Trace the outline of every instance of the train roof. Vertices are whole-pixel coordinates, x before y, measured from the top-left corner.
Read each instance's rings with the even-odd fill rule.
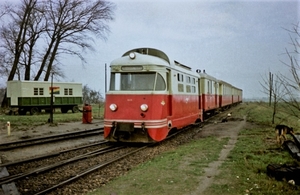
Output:
[[[129,52],[131,53],[125,54],[121,57],[116,59],[111,62],[111,65],[151,65],[151,64],[155,65],[159,64],[160,65],[166,66],[170,66],[170,63],[164,59],[157,56],[147,55],[139,53],[133,52]]]
[[[222,80],[218,80],[219,83],[225,84],[232,87],[233,88],[240,90],[243,90],[239,88],[234,86],[231,84],[227,82]]]
[[[139,53],[145,55],[155,56],[165,60],[166,61],[170,64],[170,62],[169,58],[165,53],[160,50],[152,48],[135,48],[137,49],[133,49],[126,52],[122,55],[122,57],[127,56],[131,55],[129,54],[134,52],[136,53]]]
[[[198,72],[199,76],[202,78],[204,78],[216,81],[218,80],[214,77],[206,73],[205,70],[202,72]]]
[[[111,65],[161,65],[176,69],[182,71],[186,73],[192,74],[193,73],[191,67],[185,65],[175,60],[170,60],[170,59],[165,53],[160,50],[152,48],[138,48],[127,51],[121,57],[116,59],[111,62]]]

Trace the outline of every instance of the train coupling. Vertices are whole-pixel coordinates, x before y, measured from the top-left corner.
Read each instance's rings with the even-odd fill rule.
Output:
[[[146,132],[145,125],[144,121],[141,125],[141,129],[144,135]]]

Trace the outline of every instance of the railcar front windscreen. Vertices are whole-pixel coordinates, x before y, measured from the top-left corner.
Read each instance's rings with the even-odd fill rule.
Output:
[[[166,86],[164,78],[159,73],[153,72],[149,72],[147,73],[111,73],[111,77],[110,88],[111,91],[161,91],[165,90]]]

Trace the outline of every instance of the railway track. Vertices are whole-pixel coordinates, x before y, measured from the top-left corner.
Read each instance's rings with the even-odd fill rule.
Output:
[[[106,166],[141,150],[149,146],[148,145],[143,147],[131,147],[127,148],[124,146],[117,146],[107,145],[98,149],[88,150],[90,151],[73,157],[62,160],[57,160],[57,163],[52,163],[34,168],[35,164],[34,162],[28,171],[21,172],[11,171],[15,168],[17,169],[25,162],[19,162],[2,164],[8,166],[9,172],[16,172],[12,175],[0,178],[0,185],[9,184],[7,183],[15,182],[18,187],[21,194],[44,194],[53,190],[61,186],[71,182],[92,172],[98,169],[100,169]],[[76,167],[76,169],[72,168],[71,172],[69,167]],[[98,145],[107,144],[107,142],[103,142],[102,144]],[[28,189],[27,186],[33,187]],[[49,157],[53,157],[53,155],[49,155]],[[42,186],[40,183],[42,180]],[[68,172],[72,173],[67,174]]]
[[[20,161],[3,164],[0,166],[5,166],[14,174],[12,175],[0,178],[0,185],[9,184],[7,183],[15,182],[20,189],[28,189],[20,192],[23,194],[44,194],[54,190],[59,187],[85,176],[99,169],[101,169],[117,161],[140,151],[148,147],[157,144],[150,144],[140,147],[133,147],[125,148],[125,146],[119,146],[115,147],[110,145],[97,149],[88,152],[84,152],[80,155],[77,155],[73,157],[61,160],[56,163],[29,169],[23,172],[19,171],[11,171],[13,168],[10,167],[19,167],[23,164],[27,164],[31,162],[38,161],[44,159],[55,157],[59,158],[58,156],[71,151],[96,146],[100,146],[108,143],[105,141],[95,144],[91,144],[87,146],[83,146],[78,148],[66,150],[55,153],[40,156],[33,158],[27,159]],[[73,164],[74,167],[83,167],[80,165],[75,165],[83,161],[84,161],[84,164],[90,164],[88,161],[93,158],[102,158],[101,154],[102,155],[107,155],[107,157],[92,166],[89,166],[83,169],[78,170],[78,172],[72,174],[65,179],[57,179],[60,181],[56,183],[51,182],[50,181],[51,185],[46,185],[47,187],[43,189],[37,190],[30,190],[23,186],[34,186],[34,184],[28,184],[31,183],[36,183],[36,180],[41,180],[33,178],[49,178],[49,174],[53,174],[53,172],[61,172],[54,170],[63,169],[67,166]],[[174,133],[167,138],[168,139],[172,138],[182,132],[180,131],[176,132],[178,133]],[[116,155],[112,152],[124,149],[124,151]],[[46,186],[44,182],[42,186]],[[63,177],[66,177],[65,173]]]
[[[0,151],[8,150],[13,149],[29,146],[41,144],[58,141],[70,139],[79,138],[96,135],[103,134],[103,128],[94,128],[96,129],[92,129],[77,131],[69,133],[65,133],[48,136],[40,137],[29,139],[11,142],[1,143],[0,146]]]
[[[34,157],[24,159],[12,162],[0,164],[2,168],[3,167],[15,165],[18,165],[24,163],[26,163],[34,161],[48,158],[58,156],[65,153],[82,149],[94,146],[97,146],[108,143],[108,141],[103,140],[103,141],[86,145],[81,146],[79,147],[63,150],[56,152],[48,153],[43,155],[39,155]],[[1,177],[0,180],[1,182]]]
[[[39,195],[44,194],[48,192],[66,184],[86,175],[91,173],[95,171],[111,164],[121,159],[131,155],[140,151],[148,147],[149,146],[145,146],[140,148],[134,149],[131,151],[117,157],[109,159],[100,163],[95,165],[96,166],[91,167],[80,172],[74,176],[59,183],[53,186],[36,193],[35,194],[35,195]]]
[[[19,180],[29,176],[38,174],[57,168],[65,165],[69,163],[71,163],[87,158],[89,158],[102,154],[119,149],[122,147],[118,147],[106,146],[106,147],[91,151],[87,153],[73,157],[68,159],[62,160],[54,164],[49,165],[30,170],[26,172],[20,173],[13,175],[8,176],[0,178],[0,185],[1,185]],[[17,166],[24,162],[15,162],[5,166],[9,166],[13,165]],[[52,157],[52,155],[47,156],[50,157]],[[31,159],[32,161],[35,159]]]

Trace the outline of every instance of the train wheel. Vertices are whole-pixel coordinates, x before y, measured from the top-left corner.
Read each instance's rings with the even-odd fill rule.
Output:
[[[31,116],[32,115],[35,115],[40,113],[40,111],[38,107],[32,107],[30,111]]]
[[[62,113],[67,113],[68,112],[68,108],[64,107],[62,107],[61,110]]]
[[[18,109],[18,114],[21,115],[26,115],[27,110],[26,110],[22,108]]]
[[[72,112],[75,113],[79,112],[79,110],[78,106],[74,106],[72,109]]]

